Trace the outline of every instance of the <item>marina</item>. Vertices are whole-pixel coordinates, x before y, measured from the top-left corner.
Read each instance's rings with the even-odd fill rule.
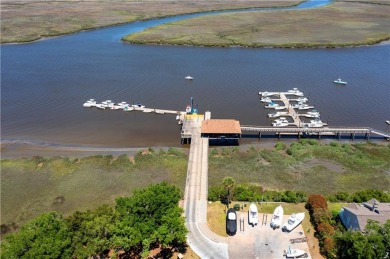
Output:
[[[124,101],[117,103],[107,100],[97,104],[96,99],[89,99],[82,106],[88,108],[95,107],[103,109],[130,111],[139,111],[145,113],[153,113],[162,115],[167,114],[171,114],[176,115],[176,119],[181,127],[180,132],[181,144],[190,144],[195,129],[201,129],[201,136],[209,139],[209,142],[213,144],[238,145],[240,140],[243,136],[242,132],[254,133],[258,134],[259,139],[266,135],[272,135],[280,139],[283,135],[302,137],[316,137],[319,139],[324,136],[330,136],[340,140],[343,136],[348,135],[353,141],[357,135],[363,135],[365,139],[369,139],[372,134],[390,140],[390,134],[386,132],[367,127],[328,127],[327,123],[323,123],[320,118],[320,113],[312,106],[302,103],[302,100],[307,103],[307,98],[303,97],[303,93],[296,88],[283,92],[259,92],[262,103],[264,98],[269,98],[271,102],[264,106],[265,108],[276,109],[282,106],[282,111],[278,111],[268,114],[268,118],[273,118],[272,126],[262,126],[240,125],[240,122],[233,119],[211,119],[211,111],[206,111],[204,115],[198,113],[198,109],[194,105],[192,96],[191,99],[191,104],[186,107],[185,111],[149,108],[139,103],[131,105]],[[302,106],[312,110],[305,113],[298,113],[295,109],[302,110]],[[302,121],[301,117],[310,118],[309,122]],[[290,95],[299,96],[299,98],[288,99]],[[284,104],[281,106],[273,101],[279,101]],[[271,99],[270,96],[275,96],[279,99]],[[291,123],[286,117],[293,118]],[[291,104],[292,101],[297,102],[297,104]]]

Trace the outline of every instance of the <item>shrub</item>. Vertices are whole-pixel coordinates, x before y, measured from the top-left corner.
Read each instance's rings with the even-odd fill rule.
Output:
[[[286,148],[286,144],[282,142],[277,142],[275,145],[276,150],[285,150]]]

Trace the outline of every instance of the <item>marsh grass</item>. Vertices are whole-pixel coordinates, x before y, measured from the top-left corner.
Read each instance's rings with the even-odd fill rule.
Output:
[[[113,205],[116,197],[130,195],[134,189],[142,188],[153,183],[164,181],[170,182],[177,186],[183,191],[186,177],[187,161],[186,155],[180,151],[175,150],[167,153],[157,153],[137,154],[134,159],[135,163],[125,154],[118,157],[97,155],[78,159],[74,158],[54,157],[46,159],[23,159],[1,160],[1,214],[2,224],[13,225],[21,225],[27,220],[47,211],[55,210],[61,212],[64,216],[69,215],[77,210],[93,209],[102,204]]]
[[[223,14],[191,19],[162,25],[148,29],[142,32],[127,36],[123,39],[133,43],[146,44],[163,44],[186,45],[217,47],[239,46],[250,47],[308,48],[315,48],[324,47],[329,48],[366,45],[372,45],[390,39],[388,14],[390,10],[390,1],[383,1],[379,4],[367,1],[351,2],[341,2],[337,1],[328,6],[310,9],[294,10],[274,10],[270,12],[258,12]]]
[[[46,37],[56,36],[90,29],[142,20],[146,20],[159,17],[165,17],[180,14],[193,13],[225,9],[238,9],[256,7],[285,6],[295,5],[301,1],[257,1],[251,0],[195,1],[190,0],[174,1],[125,0],[76,1],[71,0],[59,1],[21,0],[16,1],[12,0],[5,0],[1,2],[1,43],[27,42],[37,40]]]
[[[290,145],[287,150],[261,149],[252,148],[235,154],[226,150],[218,152],[214,151],[210,153],[209,164],[209,186],[219,186],[225,176],[231,176],[240,184],[249,184],[261,186],[266,190],[282,190],[303,191],[307,193],[319,193],[326,195],[340,191],[353,192],[366,189],[374,189],[388,191],[390,184],[390,177],[388,173],[390,166],[390,150],[389,146],[368,143],[364,144],[346,144],[338,145],[332,144],[320,145],[314,140],[301,140]]]

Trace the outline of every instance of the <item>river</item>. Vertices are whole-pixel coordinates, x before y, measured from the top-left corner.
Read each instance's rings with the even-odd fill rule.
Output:
[[[390,45],[382,45],[332,49],[275,49],[217,48],[133,45],[120,42],[121,36],[176,19],[185,19],[192,16],[181,16],[117,26],[73,34],[26,44],[1,45],[1,142],[23,142],[41,144],[72,145],[106,147],[180,146],[180,129],[173,115],[161,115],[107,110],[87,109],[81,106],[87,99],[140,102],[149,107],[184,110],[192,96],[201,113],[210,109],[213,118],[230,118],[239,120],[241,124],[260,125],[270,125],[271,121],[267,117],[268,110],[259,102],[258,91],[285,91],[294,87],[304,92],[309,101],[321,114],[321,118],[332,126],[367,126],[386,131],[390,130],[384,121],[390,119]],[[348,82],[348,86],[339,86],[332,83],[340,76]],[[194,81],[184,80],[185,75],[193,75]]]

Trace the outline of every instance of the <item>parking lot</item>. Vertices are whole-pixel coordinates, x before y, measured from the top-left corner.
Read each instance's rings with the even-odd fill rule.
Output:
[[[282,232],[281,228],[273,230],[270,226],[270,221],[272,217],[272,214],[267,214],[259,213],[259,221],[258,225],[253,227],[248,224],[248,212],[237,212],[237,231],[236,235],[229,237],[229,258],[239,259],[254,258],[264,259],[279,258],[285,258],[284,252],[289,247],[303,250],[310,256],[306,258],[311,258],[307,242],[296,243],[292,244],[290,240],[296,238],[304,238],[304,232],[301,224],[292,231],[288,233]],[[290,215],[285,215],[282,223],[287,222]],[[245,222],[240,224],[240,220]]]

